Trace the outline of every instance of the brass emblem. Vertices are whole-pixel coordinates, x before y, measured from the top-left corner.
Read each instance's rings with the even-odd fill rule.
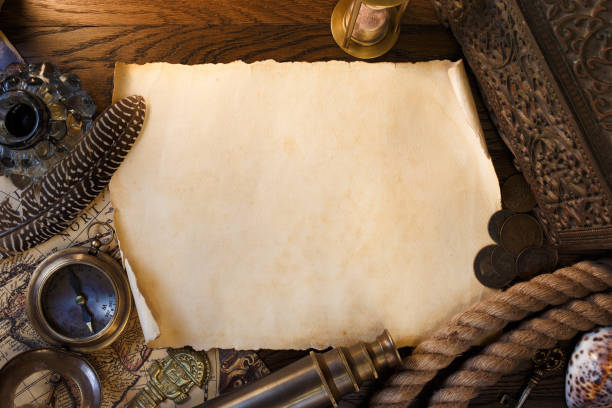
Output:
[[[188,348],[178,349],[168,349],[168,354],[166,358],[154,361],[148,370],[150,377],[148,382],[129,404],[127,408],[154,408],[166,399],[172,399],[175,403],[180,403],[186,400],[189,392],[194,385],[201,387],[208,380],[210,372],[210,365],[205,352],[198,352]]]

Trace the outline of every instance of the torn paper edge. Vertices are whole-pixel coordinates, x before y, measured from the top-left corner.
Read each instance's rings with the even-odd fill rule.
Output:
[[[124,255],[119,244],[120,252],[121,256],[124,261],[124,264],[137,313],[143,333],[146,344],[160,336],[160,329],[158,324],[149,308],[146,300],[138,288],[137,280],[128,260]]]
[[[474,98],[468,79],[467,72],[464,65],[463,60],[459,60],[454,62],[448,70],[448,76],[457,100],[464,112],[464,116],[469,126],[480,140],[488,158],[489,156],[490,158],[481,124]]]

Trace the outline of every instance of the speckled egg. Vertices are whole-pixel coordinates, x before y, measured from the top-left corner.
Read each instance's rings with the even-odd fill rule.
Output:
[[[612,327],[604,327],[585,334],[578,343],[570,359],[566,376],[565,391],[566,402],[569,408],[577,408],[612,407]]]

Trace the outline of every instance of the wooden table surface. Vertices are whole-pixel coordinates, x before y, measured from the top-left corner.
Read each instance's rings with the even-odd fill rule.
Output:
[[[330,18],[335,0],[301,0],[274,2],[267,0],[179,0],[173,1],[151,0],[7,0],[0,14],[0,28],[28,62],[52,61],[61,71],[72,71],[81,77],[84,88],[92,95],[100,111],[111,101],[113,68],[116,61],[139,63],[158,61],[187,64],[273,59],[283,61],[354,60],[337,47],[330,33]],[[461,58],[461,50],[449,31],[441,26],[429,0],[412,0],[403,19],[400,38],[396,46],[387,54],[375,60],[401,62]],[[477,93],[476,99],[491,155],[501,183],[515,171],[510,154],[495,131]],[[535,390],[525,407],[564,407],[562,374],[560,374],[544,380]],[[525,381],[525,371],[505,378],[496,386],[484,391],[471,405],[475,407],[503,407],[498,402],[504,392],[516,398]],[[273,371],[302,356],[304,352],[268,351],[259,353]],[[430,390],[426,389],[423,398],[414,406],[422,406]]]

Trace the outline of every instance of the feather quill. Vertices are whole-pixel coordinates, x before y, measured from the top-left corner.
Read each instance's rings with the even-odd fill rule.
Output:
[[[34,247],[66,229],[84,208],[105,188],[114,172],[118,168],[140,132],[144,121],[146,107],[144,99],[140,96],[129,96],[111,105],[95,120],[90,130],[75,147],[72,152],[49,171],[40,182],[32,185],[22,192],[19,209],[13,209],[8,200],[0,203],[0,259],[4,258]]]

